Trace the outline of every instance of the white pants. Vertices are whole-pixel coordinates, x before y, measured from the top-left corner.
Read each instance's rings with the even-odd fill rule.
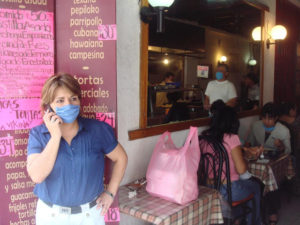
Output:
[[[105,225],[104,218],[105,217],[100,215],[101,212],[101,208],[100,210],[96,209],[97,207],[98,206],[93,206],[95,207],[89,209],[83,210],[83,212],[75,214],[67,214],[59,212],[59,208],[55,206],[51,207],[50,207],[41,200],[39,199],[37,203],[36,216],[36,225]]]

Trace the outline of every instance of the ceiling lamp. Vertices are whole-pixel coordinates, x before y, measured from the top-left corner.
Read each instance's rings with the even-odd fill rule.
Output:
[[[174,0],[148,0],[149,4],[153,7],[169,7],[173,4]]]
[[[257,27],[255,27],[252,31],[252,37],[254,41],[261,41],[261,27],[259,26]]]

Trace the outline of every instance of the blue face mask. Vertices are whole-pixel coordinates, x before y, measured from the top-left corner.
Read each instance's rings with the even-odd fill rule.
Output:
[[[56,107],[56,114],[62,119],[64,123],[71,123],[75,121],[75,120],[78,116],[80,111],[80,106],[78,105],[74,105],[70,104],[60,107]]]
[[[219,80],[223,79],[223,73],[221,72],[216,72],[216,79]]]
[[[275,128],[275,126],[270,127],[266,127],[264,124],[263,126],[266,132],[272,132]]]

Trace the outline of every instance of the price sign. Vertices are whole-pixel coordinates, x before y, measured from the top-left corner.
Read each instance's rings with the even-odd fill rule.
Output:
[[[96,119],[100,121],[106,122],[108,124],[113,128],[115,128],[115,113],[113,112],[111,113],[96,113]]]
[[[119,222],[120,220],[120,215],[119,208],[109,208],[109,209],[106,214],[105,217],[105,222]]]
[[[117,40],[117,29],[116,24],[111,24],[113,25],[99,25],[99,35],[98,40]]]
[[[13,155],[15,151],[14,146],[14,140],[12,136],[8,135],[9,136],[0,138],[0,157],[8,156]]]

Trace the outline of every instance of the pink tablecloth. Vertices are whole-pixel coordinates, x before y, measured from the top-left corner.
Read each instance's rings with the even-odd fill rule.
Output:
[[[275,160],[271,160],[267,163],[251,162],[249,164],[249,170],[252,174],[260,179],[265,185],[264,194],[271,191],[277,190],[280,183],[282,181],[287,178],[292,178],[295,174],[295,173],[290,155],[285,154]]]
[[[127,197],[129,189],[125,186],[121,186],[119,192],[119,202],[120,212],[127,214],[154,224],[165,225],[200,225],[219,224],[223,223],[220,201],[221,196],[216,190],[201,186],[199,188],[199,198],[196,200],[184,206],[173,203],[150,195],[146,192],[145,188],[141,188],[136,196],[132,198]]]

